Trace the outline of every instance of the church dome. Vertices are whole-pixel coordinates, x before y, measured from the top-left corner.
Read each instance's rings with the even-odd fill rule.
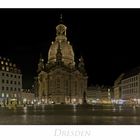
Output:
[[[51,63],[57,62],[56,61],[56,57],[58,46],[60,43],[60,47],[62,55],[62,61],[63,61],[65,65],[69,65],[73,66],[75,65],[74,58],[74,54],[72,46],[71,46],[69,41],[67,41],[66,32],[67,27],[65,25],[61,24],[59,24],[56,28],[56,37],[54,42],[52,42],[52,43],[49,50],[48,55],[48,62]]]

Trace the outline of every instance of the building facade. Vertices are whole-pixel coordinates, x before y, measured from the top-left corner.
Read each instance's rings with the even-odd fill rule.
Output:
[[[137,67],[133,69],[120,75],[115,81],[114,84],[114,98],[116,101],[116,102],[120,100],[122,103],[122,101],[128,103],[133,103],[135,102],[140,103],[140,67]]]
[[[20,104],[25,104],[23,105],[30,104],[38,104],[36,103],[35,94],[29,89],[22,89],[21,93],[20,94],[20,100],[19,98]]]
[[[121,98],[127,100],[140,99],[140,67],[136,67],[138,68],[135,68],[131,70],[124,75],[122,80],[121,83],[121,89],[122,87],[121,94]]]
[[[121,98],[121,82],[124,75],[124,73],[123,73],[115,80],[114,85],[114,99],[116,100],[120,100]]]
[[[110,104],[113,98],[113,91],[112,87],[108,86],[101,85],[103,86],[95,85],[97,86],[92,86],[88,87],[87,92],[87,103],[91,104],[98,103],[106,103],[108,104],[109,102]]]
[[[0,102],[3,103],[8,102],[9,99],[11,99],[17,98],[21,95],[20,94],[22,87],[22,77],[21,70],[18,68],[17,67],[15,63],[14,65],[11,61],[10,63],[10,59],[0,57]]]
[[[45,63],[43,58],[41,56],[38,65],[38,75],[36,79],[36,92],[37,96],[40,100],[45,99],[45,102],[50,103],[66,103],[64,104],[77,103],[82,104],[84,99],[84,95],[87,91],[87,79],[88,79],[84,66],[84,61],[82,56],[79,60],[79,62],[77,66],[76,66],[74,58],[74,52],[72,47],[67,39],[66,35],[66,31],[67,27],[63,24],[60,23],[56,28],[56,34],[55,41],[53,41],[50,47],[48,54],[48,61]]]

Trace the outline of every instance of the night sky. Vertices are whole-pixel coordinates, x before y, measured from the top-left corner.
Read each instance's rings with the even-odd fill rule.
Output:
[[[94,84],[105,85],[113,85],[114,80],[123,72],[127,71],[140,65],[140,53],[139,49],[140,45],[140,10],[138,9],[0,9],[0,56],[4,56],[10,58],[12,62],[14,62],[20,67],[23,74],[23,88],[30,88],[33,83],[33,77],[37,75],[36,71],[40,53],[41,53],[47,62],[48,51],[52,41],[54,41],[56,32],[55,28],[59,23],[59,19],[61,12],[63,15],[63,21],[67,28],[67,35],[68,39],[73,47],[75,54],[76,62],[79,58],[81,54],[85,61],[85,65],[89,79],[88,85]]]

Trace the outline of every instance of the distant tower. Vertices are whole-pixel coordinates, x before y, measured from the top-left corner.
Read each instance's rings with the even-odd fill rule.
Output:
[[[40,72],[44,70],[44,59],[42,58],[42,54],[40,52],[40,59],[39,60],[37,72]]]
[[[40,52],[39,64],[38,62],[38,67],[37,71],[38,75],[41,75],[37,78],[36,79],[36,83],[34,84],[38,87],[34,88],[36,89],[36,94],[39,98],[40,99],[46,95],[45,90],[45,85],[41,83],[45,80],[45,77],[43,75],[45,67],[44,66],[44,58],[43,60],[42,55]]]
[[[84,60],[82,56],[81,56],[79,60],[78,68],[81,73],[85,74],[86,73],[85,68]]]

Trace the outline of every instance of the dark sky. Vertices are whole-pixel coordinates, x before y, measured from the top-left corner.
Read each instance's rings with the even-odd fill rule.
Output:
[[[76,61],[82,54],[85,61],[86,68],[89,78],[89,84],[98,84],[113,85],[113,82],[121,73],[140,65],[140,53],[139,49],[140,43],[140,10],[138,9],[0,9],[0,55],[10,58],[14,62],[20,67],[23,74],[23,88],[30,88],[32,84],[34,75],[36,76],[37,65],[39,57],[41,51],[45,60],[47,60],[48,54],[48,50],[52,41],[54,41],[55,37],[55,28],[59,21],[59,16],[62,12],[63,16],[63,20],[68,29],[67,34],[68,39],[71,43],[75,52]]]

